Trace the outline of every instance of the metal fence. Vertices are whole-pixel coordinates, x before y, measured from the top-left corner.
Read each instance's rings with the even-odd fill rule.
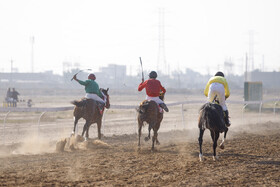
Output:
[[[2,128],[0,128],[0,144],[6,144],[19,142],[31,131],[37,133],[37,135],[44,136],[53,140],[68,135],[72,132],[73,125],[73,121],[71,118],[71,111],[75,108],[72,106],[70,107],[36,108],[11,108],[13,107],[0,108],[0,113],[3,120]],[[278,120],[277,114],[279,99],[269,99],[271,100],[255,101],[228,101],[227,104],[230,110],[241,111],[232,116],[233,123],[245,124],[245,119],[248,121],[259,122],[272,121],[272,118]],[[110,109],[104,112],[102,128],[102,133],[107,136],[118,134],[119,135],[137,133],[137,118],[136,105],[111,105]],[[164,119],[161,126],[161,131],[178,130],[190,128],[196,128],[199,108],[206,101],[198,100],[188,101],[176,102],[167,104],[170,109],[170,113],[165,113]],[[52,117],[53,120],[41,121],[45,116],[58,115],[59,112],[64,112],[61,116],[70,116],[68,117]],[[257,111],[245,113],[246,109],[250,104],[258,105]],[[19,119],[17,122],[16,118],[30,118],[33,114],[32,121],[23,125]],[[271,111],[268,112],[263,110],[264,104],[270,104]],[[96,132],[90,132],[90,137],[96,137]],[[14,121],[8,123],[9,118],[14,119]],[[14,114],[16,116],[10,116]]]

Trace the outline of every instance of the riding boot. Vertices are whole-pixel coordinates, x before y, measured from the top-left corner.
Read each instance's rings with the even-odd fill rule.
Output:
[[[162,108],[167,112],[169,112],[169,110],[166,105],[165,103],[160,103],[162,104],[159,104],[161,108]]]
[[[227,109],[225,112],[224,110],[224,118],[226,127],[229,127],[231,125],[229,119],[229,114]]]
[[[103,110],[104,106],[105,108],[105,103],[99,102],[97,102],[97,104],[100,110]]]

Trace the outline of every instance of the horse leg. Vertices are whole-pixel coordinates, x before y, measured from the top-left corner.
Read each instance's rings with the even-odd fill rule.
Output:
[[[158,135],[157,130],[154,130],[154,134],[152,138],[152,152],[154,149],[154,144],[156,140]]]
[[[152,128],[152,126],[153,125],[149,124],[148,131],[148,135],[149,136],[145,137],[145,141],[148,141],[150,138],[150,132]]]
[[[71,136],[74,135],[75,135],[76,130],[76,126],[78,122],[79,118],[75,117],[74,118],[74,128],[72,132]]]
[[[227,126],[226,129],[227,130],[225,130],[223,138],[221,144],[218,146],[222,149],[224,149],[225,146],[224,145],[226,137],[228,130]]]
[[[200,129],[199,138],[198,137],[200,151],[199,156],[200,161],[203,161],[202,144],[203,142],[203,135],[205,130]]]
[[[218,159],[218,156],[217,158],[216,153],[217,141],[219,137],[219,133],[220,132],[211,130],[211,137],[213,141],[213,159],[214,161]]]
[[[140,147],[140,142],[141,132],[143,124],[143,122],[142,121],[138,121],[138,147]]]
[[[89,124],[87,120],[86,123],[84,125],[83,129],[82,136],[84,136],[84,133],[88,130],[89,126]],[[87,139],[87,137],[85,137],[85,142]]]
[[[89,138],[89,131],[91,124],[90,122],[87,126],[86,133],[86,134],[85,136],[87,141]]]
[[[160,145],[160,143],[157,137],[156,139],[156,145]]]
[[[102,124],[101,120],[98,120],[97,125],[98,135],[98,139],[101,139],[101,124]]]
[[[158,139],[158,135],[156,138],[156,145],[160,145],[160,143]],[[155,127],[157,127],[157,131],[158,131],[160,126],[160,122],[156,124],[158,125]]]

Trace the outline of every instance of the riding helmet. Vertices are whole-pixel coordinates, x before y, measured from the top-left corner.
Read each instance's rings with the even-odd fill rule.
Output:
[[[88,75],[88,79],[95,80],[96,78],[96,76],[95,75],[91,73],[91,74]]]
[[[215,75],[215,76],[219,76],[224,77],[224,76],[223,72],[218,71]]]
[[[152,78],[157,78],[157,73],[155,71],[151,71],[149,74],[149,77]]]

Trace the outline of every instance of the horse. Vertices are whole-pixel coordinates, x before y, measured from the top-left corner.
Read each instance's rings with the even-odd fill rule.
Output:
[[[212,102],[208,102],[203,105],[200,109],[199,119],[198,122],[198,126],[200,131],[198,140],[199,142],[200,153],[199,156],[200,161],[204,160],[203,159],[202,149],[203,135],[206,128],[210,130],[211,137],[213,142],[213,160],[217,160],[219,158],[216,156],[216,152],[217,142],[219,138],[220,133],[224,132],[224,136],[221,144],[219,145],[221,149],[224,149],[224,144],[228,130],[228,129],[225,125],[224,117],[224,113],[222,108],[218,103]]]
[[[83,98],[80,101],[76,101],[70,102],[75,105],[74,112],[73,110],[74,120],[74,128],[72,134],[73,135],[75,134],[76,126],[80,118],[84,118],[86,121],[83,128],[82,136],[83,136],[86,131],[85,140],[87,140],[89,136],[89,128],[91,124],[96,123],[97,123],[98,135],[98,139],[101,139],[101,129],[104,107],[100,107],[99,103],[98,102],[91,99],[87,99]],[[106,89],[100,88],[100,90],[104,95],[106,98],[105,108],[109,109],[110,107],[109,95],[108,92],[109,88]]]
[[[138,114],[138,146],[140,149],[140,145],[141,131],[143,126],[145,122],[149,124],[148,131],[149,132],[147,137],[145,137],[145,141],[148,141],[150,138],[150,132],[152,128],[154,132],[154,134],[152,138],[152,150],[154,150],[154,143],[156,142],[157,145],[160,145],[160,142],[158,140],[158,131],[160,127],[161,122],[163,118],[163,110],[161,113],[159,110],[159,106],[156,102],[152,100],[148,101],[149,100],[144,100],[140,105],[138,109],[137,108]],[[160,97],[161,101],[162,100],[164,99],[164,95],[162,94]]]

